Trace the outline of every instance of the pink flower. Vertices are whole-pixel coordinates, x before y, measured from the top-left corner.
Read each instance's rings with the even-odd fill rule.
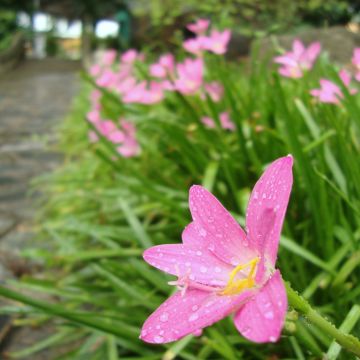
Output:
[[[293,47],[292,51],[288,52],[281,56],[274,57],[274,62],[283,65],[279,69],[279,73],[284,76],[294,78],[299,78],[303,76],[303,71],[311,69],[321,50],[321,46],[319,42],[313,42],[307,49],[301,41],[297,39],[293,43]]]
[[[198,58],[199,59],[187,59],[182,63],[177,64],[176,68],[178,76],[175,82],[175,89],[181,93],[187,95],[195,94],[200,88],[202,84],[203,80],[203,73],[204,65],[202,59]]]
[[[130,49],[128,50],[122,54],[121,58],[121,62],[125,64],[131,64],[137,60],[143,61],[142,60],[144,59],[144,56],[134,49]]]
[[[183,44],[184,49],[188,52],[194,54],[194,55],[199,56],[201,55],[203,50],[204,50],[203,38],[201,37],[197,37],[199,38],[192,38],[184,41]]]
[[[123,100],[124,103],[139,103],[148,105],[160,102],[164,98],[164,93],[162,84],[154,81],[150,81],[149,85],[146,81],[143,81],[129,89],[129,91],[124,95]]]
[[[215,123],[213,119],[207,116],[205,116],[201,118],[202,123],[207,127],[210,128],[215,128]]]
[[[139,144],[136,139],[136,129],[134,125],[130,122],[123,120],[121,120],[121,126],[124,133],[124,139],[121,145],[117,147],[117,149],[118,153],[124,157],[132,157],[138,155],[140,152],[140,148]]]
[[[97,77],[101,74],[102,70],[101,66],[97,64],[95,64],[91,66],[89,72],[91,76],[96,77]]]
[[[160,57],[158,62],[150,66],[150,75],[156,77],[161,78],[165,78],[172,74],[174,70],[175,64],[174,56],[171,54],[165,54]]]
[[[214,81],[215,82],[208,83],[204,85],[205,90],[213,101],[215,102],[219,102],[223,96],[224,90],[224,88],[221,83]]]
[[[230,117],[228,112],[222,112],[219,117],[220,121],[221,124],[223,129],[225,129],[233,131],[235,130],[235,126]]]
[[[244,337],[257,343],[274,342],[279,339],[287,310],[287,297],[280,271],[275,268],[280,235],[292,185],[292,158],[290,155],[274,161],[266,170],[253,189],[248,206],[246,218],[246,233],[215,197],[201,186],[194,186],[190,189],[189,205],[193,220],[184,230],[182,236],[183,243],[154,246],[144,252],[144,259],[151,265],[178,277],[177,281],[169,282],[180,289],[162,304],[144,323],[140,338],[148,343],[166,343],[177,340],[189,334],[195,333],[233,313],[235,326]]]
[[[216,54],[225,54],[227,50],[227,47],[231,37],[231,32],[228,28],[222,32],[220,32],[216,30],[212,30],[210,36],[208,37],[201,37],[200,41],[202,45],[203,49],[210,51]]]
[[[222,112],[219,116],[220,123],[222,128],[228,130],[234,131],[235,130],[235,126],[233,122],[231,120],[228,112]],[[215,121],[211,118],[207,116],[203,117],[202,116],[201,120],[204,125],[209,128],[215,128]]]
[[[117,54],[116,50],[114,49],[108,49],[110,50],[106,50],[103,55],[101,61],[102,64],[106,66],[112,66],[116,58]]]
[[[187,26],[188,29],[192,32],[198,35],[200,35],[204,34],[207,30],[210,24],[210,21],[206,19],[198,19],[195,23],[189,24]]]
[[[88,121],[92,123],[96,123],[100,121],[101,121],[100,112],[98,109],[96,109],[87,113],[87,117]]]
[[[320,79],[320,89],[314,89],[310,91],[310,94],[315,97],[321,102],[326,103],[339,104],[340,101],[344,96],[339,86],[329,80],[325,79]],[[357,89],[350,88],[351,76],[346,70],[342,70],[339,72],[339,76],[342,81],[344,86],[348,88],[350,94],[354,95],[353,94],[357,93]]]
[[[355,48],[353,54],[352,60],[352,64],[353,64],[356,70],[355,80],[360,81],[360,48]]]

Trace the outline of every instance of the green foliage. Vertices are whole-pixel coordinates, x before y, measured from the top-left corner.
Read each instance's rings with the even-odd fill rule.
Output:
[[[299,359],[320,358],[327,352],[332,359],[352,359],[350,355],[339,349],[321,328],[309,324],[295,312],[289,312],[283,336],[279,343],[258,346],[245,340],[238,334],[229,318],[205,330],[200,338],[189,336],[176,343],[162,346],[149,346],[138,339],[141,326],[145,319],[174,289],[166,284],[171,278],[148,266],[141,258],[142,250],[154,244],[180,242],[181,232],[190,219],[186,196],[190,185],[196,183],[206,185],[243,225],[246,203],[250,190],[266,165],[276,158],[291,153],[295,156],[294,185],[280,246],[278,265],[286,279],[322,314],[345,331],[359,336],[359,302],[360,181],[360,109],[359,96],[350,96],[347,92],[340,106],[315,103],[308,91],[317,86],[319,78],[326,77],[339,82],[334,67],[322,58],[314,70],[298,80],[281,79],[278,74],[271,70],[267,61],[259,61],[255,54],[248,64],[228,64],[222,58],[206,54],[207,81],[221,81],[226,89],[222,106],[210,100],[170,93],[163,102],[153,106],[125,105],[113,94],[103,90],[102,103],[108,117],[115,121],[122,115],[137,125],[142,151],[140,156],[128,159],[120,157],[111,145],[103,140],[92,145],[88,139],[89,127],[85,119],[89,106],[88,98],[91,84],[86,82],[68,118],[62,126],[59,148],[65,156],[64,165],[53,173],[39,179],[36,186],[46,193],[38,224],[43,239],[48,244],[49,250],[33,250],[25,255],[44,263],[48,271],[40,278],[25,277],[19,282],[10,283],[13,289],[40,292],[49,295],[51,302],[39,301],[0,286],[0,294],[25,303],[26,307],[14,305],[1,311],[31,316],[33,323],[44,321],[44,317],[57,319],[58,332],[42,342],[17,355],[21,359],[42,348],[79,341],[80,345],[62,359],[261,359],[273,357]],[[236,132],[226,132],[218,126],[208,130],[199,119],[206,113],[217,119],[224,106],[228,109],[236,126]]]

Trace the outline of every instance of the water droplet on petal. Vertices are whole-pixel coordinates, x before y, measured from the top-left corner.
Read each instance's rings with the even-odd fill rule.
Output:
[[[196,250],[196,255],[199,256],[203,255],[202,254],[202,252],[198,250],[197,252]]]
[[[145,337],[147,334],[147,330],[142,330],[141,335],[141,337]]]
[[[190,316],[188,320],[190,322],[192,322],[198,319],[199,315],[196,313],[191,315]]]
[[[192,311],[196,311],[198,309],[198,305],[194,305],[193,307],[192,305]]]
[[[186,267],[190,267],[191,265],[191,263],[190,262],[186,262],[185,265]]]
[[[154,342],[157,343],[162,343],[164,339],[162,336],[158,335],[154,337]]]
[[[207,234],[206,230],[202,228],[199,230],[199,232],[200,236],[205,237]]]
[[[270,342],[276,342],[276,337],[270,336],[269,339]]]
[[[264,317],[267,319],[272,319],[274,318],[274,314],[273,311],[268,311],[264,313]]]
[[[214,270],[216,273],[220,273],[221,272],[221,268],[217,266],[214,268]]]
[[[202,273],[206,273],[207,272],[207,268],[203,266],[200,267],[200,272]]]
[[[163,322],[167,322],[169,317],[169,314],[165,312],[160,316],[160,321]]]

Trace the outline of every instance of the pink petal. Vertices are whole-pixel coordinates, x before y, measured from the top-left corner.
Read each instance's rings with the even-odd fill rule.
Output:
[[[204,233],[202,228],[199,228],[199,226],[193,222],[186,226],[182,233],[182,241],[184,245],[195,248],[200,249],[207,249],[208,244],[205,238],[206,233]]]
[[[195,185],[190,188],[189,197],[189,205],[193,220],[203,231],[206,240],[208,244],[208,248],[220,259],[230,264],[235,265],[248,260],[252,257],[254,257],[254,253],[248,247],[248,243],[244,232],[236,221],[215,197],[203,187],[198,185]]]
[[[140,337],[143,340],[150,343],[166,343],[174,341],[192,333],[198,333],[203,328],[209,326],[225,317],[237,308],[249,293],[241,296],[220,296],[213,293],[193,289],[189,289],[183,297],[179,291],[164,302],[146,321],[143,326]]]
[[[259,343],[270,342],[276,342],[279,338],[282,330],[287,309],[287,300],[286,291],[279,270],[277,270],[271,278],[254,298],[246,303],[236,314],[234,318],[235,325],[241,334],[246,338],[251,341]]]
[[[283,222],[290,195],[293,180],[292,173],[293,158],[290,154],[277,160],[270,164],[265,171],[254,187],[250,198],[247,211],[246,222],[249,240],[260,253],[266,255],[264,260],[268,260],[273,266],[276,262],[279,240]]]
[[[166,272],[179,277],[188,277],[190,281],[194,281],[202,284],[214,286],[225,286],[228,280],[232,267],[220,260],[209,251],[209,250],[201,248],[201,249],[180,244],[166,244],[152,247],[146,250],[143,255],[146,262],[155,267]]]

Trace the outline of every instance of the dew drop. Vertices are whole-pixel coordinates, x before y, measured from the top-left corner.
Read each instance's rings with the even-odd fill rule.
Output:
[[[214,268],[214,270],[216,273],[220,273],[221,272],[221,268],[217,266]]]
[[[202,254],[203,253],[199,250],[195,252],[197,253],[196,254],[197,256],[201,256]]]
[[[154,337],[154,339],[155,343],[162,343],[164,339],[162,336],[158,335]]]
[[[272,311],[268,311],[264,313],[264,317],[267,319],[273,319],[274,317],[274,313]]]
[[[199,232],[200,236],[205,237],[207,234],[206,230],[202,228],[199,230]]]
[[[162,330],[158,333],[161,335],[165,334],[164,333],[164,330]]]
[[[161,258],[163,257],[163,253],[159,253],[158,257],[159,255],[159,258]]]
[[[192,322],[198,319],[199,315],[195,313],[195,314],[190,315],[189,319],[187,320],[190,322]]]
[[[147,335],[147,330],[143,330],[141,333],[141,336],[144,337]]]
[[[191,265],[191,263],[190,262],[186,262],[185,265],[186,267],[190,267]]]
[[[198,305],[194,305],[193,307],[192,305],[192,311],[196,311],[198,309]]]
[[[169,314],[165,312],[160,316],[160,321],[163,322],[167,322],[169,317]]]
[[[202,273],[206,273],[207,272],[207,268],[203,266],[200,267],[200,272]]]
[[[270,336],[269,339],[270,342],[276,342],[276,338],[272,336]]]

